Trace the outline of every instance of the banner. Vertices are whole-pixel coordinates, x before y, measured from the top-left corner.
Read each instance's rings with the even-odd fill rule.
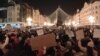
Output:
[[[36,38],[31,38],[30,41],[31,46],[32,50],[36,50],[45,46],[47,47],[56,46],[56,44],[55,35],[53,34],[46,34],[48,35],[43,35],[35,37]]]
[[[84,38],[84,34],[83,29],[76,31],[76,39],[79,40],[83,39]]]
[[[96,38],[100,38],[100,29],[94,29],[93,37]]]

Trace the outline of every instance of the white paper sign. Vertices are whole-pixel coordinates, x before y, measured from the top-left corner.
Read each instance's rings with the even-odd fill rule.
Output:
[[[76,31],[76,39],[79,40],[80,40],[84,38],[84,34],[83,30],[80,30]]]
[[[37,29],[37,34],[39,35],[43,35],[44,33],[43,29],[39,29],[38,31]]]
[[[66,34],[70,37],[74,37],[74,33],[70,30],[66,30]]]
[[[94,29],[93,37],[96,38],[100,38],[100,29]]]

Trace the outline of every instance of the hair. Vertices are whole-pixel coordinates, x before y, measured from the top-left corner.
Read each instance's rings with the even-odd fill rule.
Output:
[[[4,42],[5,38],[6,38],[5,35],[0,35],[0,42]]]
[[[90,39],[88,38],[84,38],[86,39],[82,39],[81,42],[81,43],[83,47],[87,47],[88,42],[90,42]]]

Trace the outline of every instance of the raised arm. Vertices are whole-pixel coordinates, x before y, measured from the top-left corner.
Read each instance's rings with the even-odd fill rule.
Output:
[[[9,42],[9,38],[6,36],[5,42],[3,43],[1,48],[4,49],[4,48]]]
[[[78,44],[79,48],[84,52],[86,52],[86,48],[81,45],[81,41],[79,39]]]

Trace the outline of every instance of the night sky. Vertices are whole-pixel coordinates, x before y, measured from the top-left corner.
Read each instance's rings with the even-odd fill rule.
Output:
[[[85,1],[86,2],[89,2],[89,0],[23,0],[23,1],[28,3],[30,5],[35,9],[39,9],[42,14],[49,15],[56,10],[59,5],[64,11],[65,11],[69,14],[73,15],[79,7],[80,10],[83,6]]]
[[[25,2],[29,4],[29,5],[35,9],[39,9],[41,14],[48,15],[49,15],[56,10],[59,5],[65,12],[66,12],[71,15],[73,15],[79,7],[80,10],[83,6],[85,1],[86,2],[89,2],[89,0],[19,0],[21,3]],[[7,0],[0,0],[0,7],[1,7],[5,6],[6,8],[7,4]],[[17,0],[17,1],[18,1],[18,0]]]

